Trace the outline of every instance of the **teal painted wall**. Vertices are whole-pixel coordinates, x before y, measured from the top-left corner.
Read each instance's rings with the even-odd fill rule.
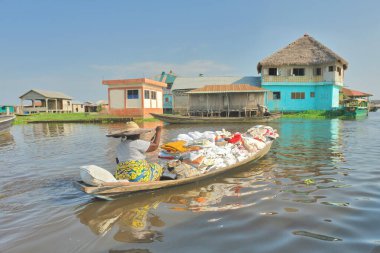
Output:
[[[327,84],[303,83],[263,83],[262,88],[269,90],[273,92],[280,92],[281,98],[278,100],[273,99],[273,100],[268,99],[267,104],[269,110],[274,111],[295,111],[318,110],[330,110],[335,109],[339,107],[339,87],[331,84]],[[291,92],[305,92],[305,99],[291,99]],[[311,92],[314,92],[315,96],[311,97]]]
[[[12,106],[0,106],[0,113],[7,113],[7,108],[9,108],[9,113],[14,113],[14,107]]]
[[[171,109],[173,108],[172,99],[172,95],[170,94],[164,94],[164,98],[163,107],[165,109]]]

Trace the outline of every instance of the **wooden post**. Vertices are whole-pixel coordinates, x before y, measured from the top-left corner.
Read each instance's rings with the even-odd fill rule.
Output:
[[[190,94],[187,94],[188,98],[187,103],[187,108],[188,116],[192,116],[190,114]]]
[[[55,101],[55,108],[57,114],[58,108],[58,103],[56,98]]]
[[[230,104],[229,101],[230,103],[228,93],[226,93],[227,101],[227,117],[229,117],[230,111]]]
[[[49,112],[48,105],[48,99],[46,97],[45,101],[46,105],[46,112],[48,113]]]
[[[24,114],[24,105],[23,107],[24,100],[22,99],[20,99],[20,108],[21,112],[19,113]]]
[[[206,94],[206,109],[207,113],[206,111],[206,118],[208,116],[209,108],[208,98],[208,94]]]

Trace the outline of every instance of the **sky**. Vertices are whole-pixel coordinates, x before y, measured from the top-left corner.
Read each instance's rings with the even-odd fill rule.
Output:
[[[331,49],[350,63],[345,74],[345,87],[373,94],[372,99],[380,99],[379,71],[380,47],[380,1],[329,0],[273,0],[269,1],[239,0],[172,0],[141,0],[137,1],[119,0],[0,0],[0,104],[19,104],[19,96],[33,88],[63,92],[77,101],[96,101],[107,98],[107,88],[101,84],[102,80],[150,77],[171,70],[179,76],[198,76],[199,72],[207,76],[258,76],[256,66],[259,61],[307,33]]]

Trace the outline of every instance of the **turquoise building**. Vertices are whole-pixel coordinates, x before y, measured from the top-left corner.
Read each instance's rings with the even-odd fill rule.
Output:
[[[161,82],[167,83],[167,88],[164,88],[163,91],[163,112],[167,114],[169,114],[173,112],[173,97],[171,89],[174,82],[176,78],[176,75],[171,72],[173,71],[169,71],[169,73],[162,72],[160,76],[158,78],[154,78]]]
[[[304,36],[259,62],[257,66],[258,73],[261,73],[261,87],[270,91],[266,103],[270,111],[282,111],[284,112],[312,110],[333,110],[339,108],[339,93],[343,86],[344,82],[344,72],[347,68],[348,62],[328,48],[310,36],[306,34]]]
[[[0,105],[0,114],[14,114],[15,110],[14,111],[14,106],[8,105]]]

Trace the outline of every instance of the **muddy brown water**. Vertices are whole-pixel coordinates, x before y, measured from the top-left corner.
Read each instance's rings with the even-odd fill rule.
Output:
[[[0,136],[0,252],[194,252],[380,252],[380,113],[371,113],[367,119],[353,121],[284,119],[268,124],[278,129],[281,136],[274,144],[269,154],[251,166],[213,179],[186,186],[148,193],[128,196],[114,201],[99,201],[77,190],[71,185],[79,176],[78,166],[88,164],[94,164],[110,169],[114,167],[114,150],[119,140],[105,137],[106,132],[121,125],[83,124],[37,124],[13,126],[10,132]],[[201,131],[222,128],[233,131],[246,129],[250,125],[186,125],[182,126],[164,125],[162,141],[168,140],[180,133],[197,130]],[[154,127],[156,123],[149,123],[146,127]]]

